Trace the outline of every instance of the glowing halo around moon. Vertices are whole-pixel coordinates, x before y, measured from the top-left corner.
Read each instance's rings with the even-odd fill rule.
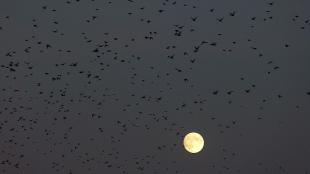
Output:
[[[197,153],[201,151],[203,149],[204,145],[204,140],[202,136],[199,133],[193,132],[189,133],[184,137],[183,143],[185,150],[191,153]]]

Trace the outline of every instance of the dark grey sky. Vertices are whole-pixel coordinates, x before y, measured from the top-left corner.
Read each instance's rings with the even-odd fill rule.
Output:
[[[109,1],[89,0],[26,1],[1,0],[0,8],[0,172],[10,174],[86,174],[112,173],[183,174],[227,174],[310,173],[310,126],[310,51],[310,1],[304,0],[251,1],[241,0],[152,1],[122,0]],[[202,152],[194,155],[186,152],[182,144],[184,134],[195,130],[204,136],[206,145]]]

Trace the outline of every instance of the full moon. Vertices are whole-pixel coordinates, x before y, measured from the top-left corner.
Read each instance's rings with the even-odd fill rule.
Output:
[[[193,153],[197,153],[201,151],[203,149],[204,145],[204,140],[202,136],[198,133],[194,132],[190,132],[192,133],[189,133],[185,136],[183,141],[184,147],[188,152]]]

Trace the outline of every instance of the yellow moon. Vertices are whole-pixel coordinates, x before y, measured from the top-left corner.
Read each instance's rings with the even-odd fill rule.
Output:
[[[189,133],[185,136],[183,141],[184,147],[188,152],[193,153],[197,153],[201,151],[203,149],[204,145],[204,140],[202,136],[198,133],[194,132],[190,132],[192,133]]]

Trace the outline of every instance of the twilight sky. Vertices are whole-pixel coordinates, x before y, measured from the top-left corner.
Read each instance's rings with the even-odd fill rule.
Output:
[[[1,0],[0,5],[0,173],[7,174],[142,174],[266,174],[285,173],[310,174],[310,10],[310,0],[277,0],[273,1],[257,0],[147,0],[67,0]],[[182,143],[184,135],[193,131],[201,133],[205,139],[205,147],[199,154],[191,154],[185,151]]]

